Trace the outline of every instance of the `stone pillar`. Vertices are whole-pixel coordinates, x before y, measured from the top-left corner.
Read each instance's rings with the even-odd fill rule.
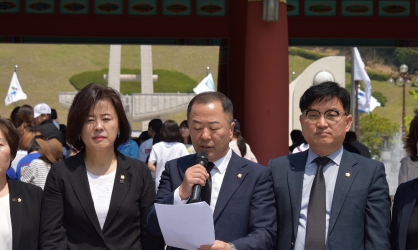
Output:
[[[288,154],[288,112],[289,93],[288,60],[288,40],[287,7],[285,3],[280,3],[279,10],[279,21],[275,22],[264,22],[262,17],[263,9],[263,1],[252,1],[248,3],[246,32],[245,75],[244,103],[245,117],[244,121],[245,131],[244,137],[250,145],[252,150],[260,163],[265,166],[270,159],[283,155]]]
[[[110,87],[120,92],[120,78],[121,58],[121,45],[110,45],[109,62],[108,83],[108,87]]]
[[[141,45],[141,93],[145,94],[154,93],[153,90],[153,76],[152,55],[152,49],[151,45]]]
[[[153,77],[152,55],[152,46],[150,45],[140,45],[141,51],[141,93],[147,94],[151,93],[155,93],[153,91],[153,82],[152,75]],[[145,120],[147,121],[142,121],[142,131],[144,131],[148,129],[148,125],[150,120]]]

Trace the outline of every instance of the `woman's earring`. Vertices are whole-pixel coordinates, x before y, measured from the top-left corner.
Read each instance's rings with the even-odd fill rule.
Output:
[[[117,138],[119,138],[120,134],[120,129],[118,132]]]

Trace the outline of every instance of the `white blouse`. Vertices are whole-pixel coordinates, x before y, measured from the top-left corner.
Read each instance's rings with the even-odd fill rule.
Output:
[[[0,199],[0,250],[12,250],[12,228],[10,210],[9,194],[7,194],[7,195],[1,198]]]
[[[116,174],[116,168],[114,171],[106,175],[102,175],[98,176],[94,175],[89,172],[87,172],[90,189],[95,209],[100,225],[102,230],[106,219],[109,208],[111,198]]]

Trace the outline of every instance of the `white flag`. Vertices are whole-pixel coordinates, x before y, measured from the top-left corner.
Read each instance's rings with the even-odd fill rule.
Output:
[[[211,91],[215,91],[215,87],[211,72],[192,90],[197,94],[204,92]]]
[[[27,98],[27,96],[23,91],[18,80],[16,72],[14,72],[12,78],[8,91],[7,95],[5,99],[5,105],[7,106],[12,103],[21,100],[26,100]]]
[[[366,111],[366,96],[365,92],[360,89],[358,89],[358,108],[359,112],[365,113],[366,112],[368,113],[373,111],[376,107],[381,106],[381,103],[377,101],[377,99],[372,96],[371,96],[369,109],[370,110]]]
[[[365,93],[365,97],[364,112],[368,113],[372,111],[371,107],[372,89],[371,85],[371,81],[366,71],[364,62],[362,60],[359,52],[357,48],[355,46],[354,50],[354,54],[352,60],[354,60],[354,80],[357,81],[363,81],[364,85]]]

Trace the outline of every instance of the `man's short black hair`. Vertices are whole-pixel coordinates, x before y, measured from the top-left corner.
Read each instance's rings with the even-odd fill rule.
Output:
[[[312,86],[306,90],[300,99],[299,107],[302,112],[306,110],[315,103],[325,101],[329,101],[336,97],[341,101],[344,111],[346,115],[350,114],[350,94],[345,88],[341,87],[337,82],[326,82],[316,85]]]

